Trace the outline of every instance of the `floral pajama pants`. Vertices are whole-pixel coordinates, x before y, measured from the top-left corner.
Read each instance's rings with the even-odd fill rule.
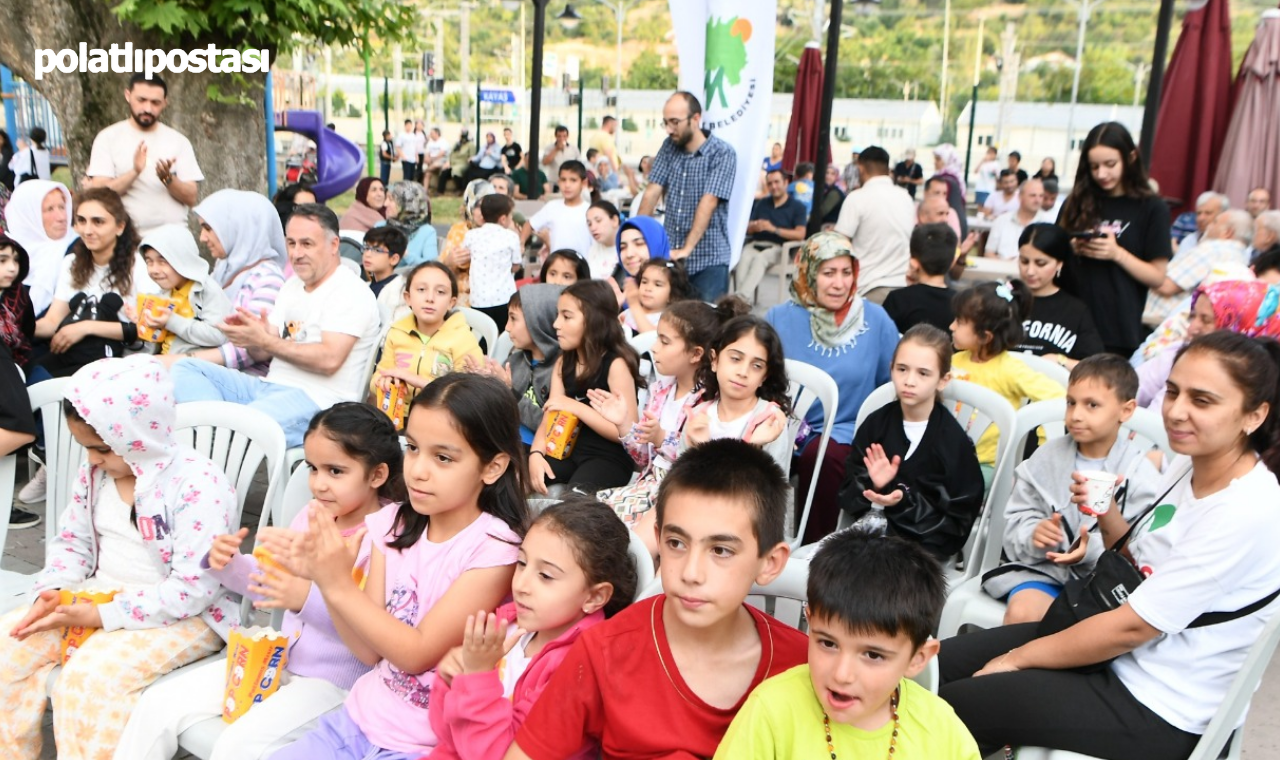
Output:
[[[59,760],[109,760],[142,689],[165,673],[220,651],[224,641],[203,621],[195,617],[161,629],[100,631],[87,640],[62,670],[50,693],[54,708],[53,725]],[[28,611],[25,607],[0,617],[0,706],[0,745],[7,760],[38,760],[42,747],[41,724],[46,705],[46,684],[49,673],[61,658],[60,631],[36,633],[21,642],[7,635]]]

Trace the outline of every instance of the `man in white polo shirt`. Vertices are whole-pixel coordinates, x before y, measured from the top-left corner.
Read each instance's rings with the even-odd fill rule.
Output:
[[[189,208],[197,203],[198,183],[204,179],[190,142],[184,135],[160,122],[160,117],[167,104],[167,84],[158,76],[133,75],[124,94],[130,109],[130,118],[115,123],[101,130],[94,139],[85,181],[85,187],[108,187],[121,195],[125,207],[140,237],[165,224],[187,224]]]
[[[985,247],[985,256],[1009,260],[1017,260],[1019,253],[1018,242],[1023,231],[1029,225],[1036,222],[1054,222],[1055,218],[1049,218],[1042,209],[1043,187],[1041,180],[1033,178],[1025,182],[1018,193],[1019,205],[1016,210],[1002,214],[994,220]]]
[[[196,359],[177,361],[172,370],[176,401],[223,400],[245,404],[263,412],[280,423],[290,447],[300,445],[309,421],[317,412],[341,401],[361,401],[367,378],[363,376],[380,331],[379,310],[371,290],[349,269],[340,265],[337,215],[319,204],[302,204],[295,209],[286,226],[286,247],[295,273],[282,286],[272,312],[258,315],[241,308],[219,327],[234,345],[246,349],[256,361],[272,360],[265,379]]]

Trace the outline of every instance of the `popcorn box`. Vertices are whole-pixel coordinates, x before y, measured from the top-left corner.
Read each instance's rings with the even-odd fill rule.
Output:
[[[253,550],[252,555],[259,565],[263,572],[270,570],[275,571],[284,571],[284,569],[274,558],[271,552],[262,546],[256,546]]]
[[[547,421],[547,431],[545,452],[547,456],[562,460],[570,456],[579,434],[579,419],[573,414],[563,411],[553,412]]]
[[[170,334],[167,330],[158,328],[154,329],[142,326],[142,318],[144,314],[158,315],[165,311],[173,312],[175,304],[169,299],[160,296],[140,293],[137,297],[138,332],[139,339],[145,342],[160,343],[167,339]]]
[[[91,636],[99,630],[98,628],[79,626],[61,628],[61,664],[65,665],[72,655]],[[61,605],[84,604],[103,604],[112,601],[117,592],[93,589],[75,590],[61,589],[59,602]]]
[[[407,391],[403,382],[397,380],[393,382],[388,390],[380,392],[378,396],[378,408],[389,416],[394,425],[396,430],[402,430],[405,416]]]
[[[244,629],[233,629],[229,635],[224,698],[222,716],[225,722],[232,723],[250,709],[253,705],[266,699],[278,689],[287,659],[288,638],[272,628],[255,627]]]

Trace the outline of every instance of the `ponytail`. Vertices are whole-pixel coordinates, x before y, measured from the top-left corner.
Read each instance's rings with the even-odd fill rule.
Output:
[[[1258,338],[1253,340],[1266,354],[1270,361],[1270,375],[1268,379],[1259,381],[1257,389],[1265,395],[1265,400],[1270,404],[1268,416],[1259,427],[1250,437],[1250,443],[1263,462],[1273,474],[1280,475],[1280,343],[1271,338]]]

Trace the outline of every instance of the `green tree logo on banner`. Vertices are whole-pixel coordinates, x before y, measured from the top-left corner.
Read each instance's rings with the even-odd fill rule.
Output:
[[[736,17],[721,21],[713,17],[708,19],[706,31],[705,86],[708,104],[718,99],[720,107],[728,107],[725,89],[726,83],[736,86],[741,82],[741,75],[747,64],[746,42],[750,39],[752,28],[748,20]]]

